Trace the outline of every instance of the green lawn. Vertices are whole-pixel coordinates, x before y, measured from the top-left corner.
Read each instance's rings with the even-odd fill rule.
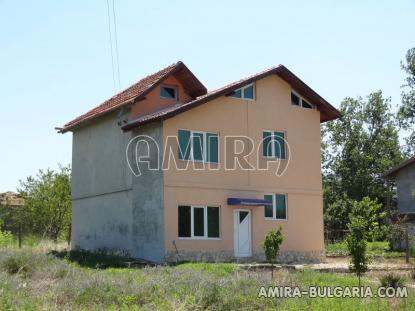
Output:
[[[99,309],[120,310],[272,310],[276,308],[282,310],[387,310],[391,308],[399,310],[415,310],[415,301],[411,290],[409,299],[360,299],[356,298],[342,299],[338,298],[296,299],[258,298],[260,286],[299,286],[304,289],[311,285],[345,286],[358,284],[357,279],[351,275],[345,276],[310,271],[292,272],[285,270],[277,270],[273,281],[269,271],[246,271],[233,264],[186,263],[173,266],[166,266],[139,268],[119,268],[119,257],[89,254],[85,252],[71,253],[61,252],[47,253],[31,248],[20,250],[12,248],[0,248],[0,310],[31,310],[35,309],[76,310]],[[375,289],[377,284],[370,283]]]
[[[406,253],[402,252],[390,251],[388,242],[384,241],[378,242],[368,242],[368,246],[367,251],[369,256],[390,258],[397,257],[404,257]],[[349,251],[348,251],[346,243],[343,241],[326,245],[326,255],[331,256],[345,256],[349,255]]]

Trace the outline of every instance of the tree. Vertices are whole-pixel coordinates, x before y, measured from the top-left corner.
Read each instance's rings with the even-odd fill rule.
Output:
[[[347,196],[345,193],[337,193],[330,189],[329,190],[325,189],[324,192],[324,202],[329,202],[328,204],[324,204],[324,217],[325,229],[327,233],[326,235],[333,243],[343,238],[347,230],[347,226],[353,203]],[[328,185],[323,185],[326,187]]]
[[[347,214],[343,209],[350,211],[351,207],[348,201],[360,201],[366,196],[383,204],[379,214],[385,211],[386,196],[388,189],[383,177],[384,172],[402,161],[402,154],[400,148],[396,115],[391,112],[390,100],[383,97],[382,92],[378,91],[369,95],[365,100],[361,98],[346,98],[341,104],[340,110],[343,118],[328,123],[322,127],[323,140],[322,144],[323,168],[325,224],[327,228],[335,228],[339,230],[346,230],[346,223],[337,221],[338,213],[342,215]],[[378,220],[382,224],[380,216]]]
[[[49,237],[56,242],[61,235],[68,233],[71,220],[70,178],[70,167],[60,167],[58,172],[49,169],[45,171],[39,170],[38,174],[34,177],[30,176],[25,181],[21,181],[21,189],[18,190],[20,195],[25,199],[24,219],[31,219],[25,225],[30,227],[30,232]]]
[[[404,89],[402,93],[402,103],[399,109],[398,115],[400,124],[402,128],[409,131],[409,136],[405,137],[406,145],[405,152],[407,156],[413,155],[415,152],[415,132],[414,128],[415,122],[415,48],[409,49],[406,54],[405,61],[401,63],[402,69],[406,72],[407,76],[405,80]]]
[[[361,201],[354,201],[351,214],[354,216],[358,216],[364,219],[366,224],[365,230],[367,238],[372,241],[378,240],[386,237],[387,233],[387,226],[380,223],[386,218],[386,213],[382,211],[382,204],[378,203],[377,199],[372,200],[368,197],[364,197]]]
[[[272,279],[273,277],[274,263],[275,263],[280,247],[280,246],[284,239],[282,232],[282,228],[281,226],[276,230],[272,230],[265,235],[265,239],[263,242],[263,247],[265,252],[266,262],[271,263]]]
[[[355,272],[358,277],[359,282],[359,286],[361,286],[361,275],[365,273],[368,269],[368,264],[369,260],[366,253],[367,243],[366,239],[367,237],[366,232],[367,222],[362,216],[358,215],[352,215],[348,227],[350,231],[346,237],[346,243],[351,256],[351,262],[349,267],[350,271]]]

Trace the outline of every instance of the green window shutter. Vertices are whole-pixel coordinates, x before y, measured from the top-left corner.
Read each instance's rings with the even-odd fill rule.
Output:
[[[264,200],[272,204],[270,205],[265,205],[264,208],[264,216],[268,218],[273,218],[273,204],[272,206],[273,200],[273,196],[271,195],[264,195]]]
[[[190,206],[179,206],[178,209],[178,236],[181,237],[191,237],[191,217]]]
[[[268,157],[272,156],[272,145],[271,132],[268,132],[264,131],[263,134],[263,155],[264,157]]]
[[[185,160],[189,160],[190,158],[190,131],[186,130],[180,130],[178,131],[179,151],[179,159]]]
[[[193,208],[194,224],[194,236],[203,237],[204,235],[204,214],[205,216],[204,208],[195,207]]]
[[[207,207],[207,213],[208,237],[213,238],[219,238],[220,230],[220,218],[219,214],[220,210],[218,207]]]
[[[218,134],[210,133],[206,133],[206,137],[207,143],[206,141],[207,147],[207,162],[219,163],[219,156],[218,152],[219,150],[218,145],[219,143],[218,138]]]
[[[193,160],[197,160],[201,161],[205,159],[203,159],[204,149],[204,144],[203,140],[204,136],[203,133],[195,133],[193,132],[192,134]]]
[[[286,197],[284,194],[276,194],[276,218],[279,219],[286,219]]]
[[[274,139],[275,157],[278,159],[285,159],[285,142],[284,137],[286,135],[282,132],[275,132],[274,135]]]

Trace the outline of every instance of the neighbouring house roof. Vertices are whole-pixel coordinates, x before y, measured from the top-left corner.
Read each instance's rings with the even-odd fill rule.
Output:
[[[10,192],[0,193],[0,205],[16,206],[20,206],[24,205],[24,199],[22,198],[16,193],[9,191]]]
[[[392,222],[397,223],[401,223],[401,222],[405,223],[410,222],[415,222],[415,213],[397,213],[399,214],[395,214],[391,215],[391,218]]]
[[[291,85],[293,89],[297,91],[301,95],[317,106],[321,113],[321,122],[329,121],[340,117],[341,116],[340,112],[312,89],[283,65],[280,65],[266,70],[241,80],[234,82],[216,90],[207,93],[207,94],[200,96],[196,99],[187,103],[180,103],[146,115],[141,116],[135,119],[130,121],[121,128],[126,131],[138,126],[153,122],[159,120],[167,119],[183,112],[191,109],[214,99],[227,94],[239,88],[261,79],[274,73]]]
[[[408,159],[404,161],[398,165],[392,168],[385,173],[384,176],[388,177],[392,177],[396,175],[400,170],[414,163],[415,163],[415,156],[412,156],[414,157]]]
[[[153,89],[171,75],[174,75],[182,84],[184,88],[191,97],[194,98],[207,93],[207,89],[193,74],[185,65],[182,61],[178,62],[166,67],[157,72],[147,76],[104,102],[98,106],[81,115],[64,125],[64,127],[58,131],[63,133],[71,130],[85,122],[130,104],[132,104],[142,99]]]

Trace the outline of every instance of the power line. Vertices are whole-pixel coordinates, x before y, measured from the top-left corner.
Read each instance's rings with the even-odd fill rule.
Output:
[[[116,61],[117,65],[118,81],[118,86],[119,90],[121,88],[120,73],[119,54],[118,49],[117,30],[116,22],[115,5],[115,0],[113,0],[113,14],[114,32],[115,43]]]
[[[110,46],[111,58],[112,70],[112,74],[114,91],[116,91],[115,72],[114,64],[113,47],[111,29],[110,10],[109,4],[109,0],[107,0],[107,7],[108,25],[109,36]]]

